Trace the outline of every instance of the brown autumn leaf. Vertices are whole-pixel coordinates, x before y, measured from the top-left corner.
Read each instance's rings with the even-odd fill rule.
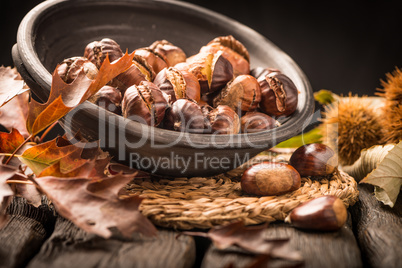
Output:
[[[7,104],[0,108],[0,124],[10,131],[14,128],[17,129],[26,139],[29,135],[29,134],[26,128],[26,121],[28,113],[28,104],[30,95],[29,92],[23,92],[8,102]]]
[[[110,163],[107,167],[108,171],[111,175],[115,175],[120,173],[127,174],[132,174],[136,173],[135,178],[149,178],[151,177],[150,173],[132,168],[129,167],[125,165],[118,163]]]
[[[25,139],[24,138],[17,129],[12,129],[10,133],[2,132],[0,132],[0,153],[12,153],[23,143]]]
[[[5,165],[0,165],[0,230],[8,221],[8,217],[5,213],[5,211],[7,207],[10,200],[10,198],[9,197],[14,195],[14,193],[11,188],[6,182],[17,174],[18,170],[16,167]]]
[[[35,135],[58,120],[98,91],[103,86],[108,82],[131,66],[134,53],[130,54],[126,53],[124,56],[112,63],[106,58],[99,71],[95,80],[91,80],[87,78],[84,72],[79,73],[78,77],[70,84],[66,84],[60,77],[57,71],[53,73],[51,90],[48,101],[46,103],[42,104],[33,100],[29,103],[29,110],[27,120],[27,129],[30,134]]]
[[[0,66],[0,107],[1,107],[6,103],[16,96],[28,90],[28,88],[24,87],[24,81],[23,81],[18,73],[15,68]]]
[[[281,258],[293,261],[302,261],[303,259],[299,252],[291,249],[288,243],[288,239],[267,239],[264,234],[267,224],[255,226],[245,226],[241,220],[230,224],[211,228],[207,233],[203,232],[182,232],[185,234],[195,236],[200,236],[210,238],[217,249],[224,249],[235,245],[251,253],[269,255],[276,258]]]
[[[60,215],[70,220],[84,230],[101,236],[107,238],[111,236],[110,228],[117,228],[123,235],[128,236],[137,231],[147,235],[151,236],[156,234],[156,229],[150,221],[140,213],[139,208],[142,199],[137,196],[132,196],[123,199],[118,196],[120,189],[133,179],[133,175],[125,175],[119,174],[115,176],[100,178],[95,180],[91,180],[86,178],[67,178],[45,177],[34,179],[46,196],[52,201]]]

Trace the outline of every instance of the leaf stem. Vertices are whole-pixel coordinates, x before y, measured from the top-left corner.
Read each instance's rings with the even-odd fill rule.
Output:
[[[33,137],[32,133],[26,140],[23,140],[25,141],[21,143],[12,154],[7,160],[5,163],[6,166],[16,154],[18,151],[19,150]]]
[[[15,156],[20,157],[21,155],[14,154],[10,153],[0,153],[0,156],[8,156],[12,157]]]
[[[56,121],[46,129],[42,135],[39,141],[39,143],[42,143],[47,135],[58,123],[58,121]]]
[[[7,180],[6,183],[9,184],[26,184],[33,185],[35,184],[31,181],[14,180]]]

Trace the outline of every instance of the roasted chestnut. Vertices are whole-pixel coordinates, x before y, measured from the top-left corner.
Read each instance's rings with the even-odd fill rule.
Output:
[[[105,85],[99,91],[90,98],[89,101],[96,104],[101,107],[113,113],[120,115],[121,113],[121,104],[122,98],[121,93],[117,88]]]
[[[243,173],[241,180],[241,187],[244,192],[250,194],[262,196],[268,195],[281,195],[298,189],[301,185],[301,178],[298,172],[291,166],[285,163],[267,162],[263,162],[252,166]]]
[[[148,81],[143,81],[137,86],[135,85],[128,88],[125,93],[122,102],[122,112],[123,116],[132,120],[135,121],[152,126],[157,126],[161,123],[164,118],[168,103],[166,98],[162,91],[154,84]]]
[[[152,68],[153,69],[155,73],[159,73],[164,68],[168,67],[168,65],[167,61],[164,56],[160,54],[154,50],[148,47],[142,47],[144,48],[139,48],[134,51],[135,55],[138,55],[144,58]]]
[[[222,51],[218,51],[217,53],[199,53],[188,58],[186,63],[180,63],[174,66],[178,69],[188,71],[194,74],[197,78],[200,84],[201,93],[209,93],[214,92],[223,88],[233,77],[233,67],[227,59],[223,57]]]
[[[337,159],[336,155],[333,150],[329,147],[323,144],[317,143],[313,143],[304,145],[295,150],[290,158],[289,163],[291,165],[299,172],[301,176],[324,176],[332,174],[336,170],[337,166]]]
[[[191,100],[185,99],[177,99],[171,106],[168,110],[164,122],[164,127],[171,130],[186,132],[195,133],[203,133],[210,128],[209,123],[207,119],[204,115],[199,105],[195,102]]]
[[[159,54],[164,56],[165,59],[168,64],[168,66],[174,66],[179,63],[187,61],[186,60],[186,55],[184,51],[180,48],[174,45],[166,40],[158,40],[153,43],[149,46],[152,50]]]
[[[87,59],[83,57],[73,57],[64,60],[58,65],[57,70],[58,74],[64,82],[68,83],[72,83],[76,78],[81,71],[83,71],[89,79],[95,79],[98,72],[98,70],[94,64]]]
[[[257,80],[264,79],[265,79],[265,76],[272,72],[281,73],[279,69],[267,67],[266,68],[262,67],[256,67],[250,71],[250,75],[254,76]]]
[[[216,96],[213,103],[215,107],[219,105],[226,105],[233,109],[237,113],[244,113],[255,110],[258,106],[261,99],[261,94],[260,87],[258,82],[253,76],[249,75],[238,75],[233,81],[229,82],[225,88],[223,88],[219,95]]]
[[[240,122],[239,117],[229,106],[223,105],[219,105],[214,109],[209,112],[207,116],[210,122],[211,132],[215,134],[235,134],[239,133],[240,129]],[[203,108],[205,109],[205,105]]]
[[[120,47],[117,42],[109,38],[104,38],[100,41],[95,41],[88,44],[85,49],[84,53],[84,57],[85,57],[94,64],[95,64],[98,69],[100,68],[103,62],[108,55],[110,63],[122,57],[123,53]]]
[[[345,223],[347,219],[347,210],[341,199],[335,196],[327,195],[329,196],[324,196],[315,198],[304,203],[293,209],[289,216],[287,220],[294,226],[301,229],[313,230],[322,231],[335,231],[340,229]]]
[[[209,42],[207,45],[202,47],[200,51],[202,53],[206,52],[209,53],[215,53],[219,51],[223,51],[223,56],[230,62],[233,68],[233,72],[235,76],[243,74],[250,74],[250,59],[248,51],[242,43],[234,38],[231,34],[230,36],[224,36],[218,37]]]
[[[263,113],[254,111],[255,112],[248,112],[243,116],[241,118],[241,129],[242,133],[253,133],[262,131],[272,129],[278,126],[279,123],[276,120],[269,116]]]
[[[275,72],[270,72],[264,76],[260,76],[258,81],[260,85],[261,89],[261,98],[260,107],[263,112],[269,115],[278,117],[279,116],[288,116],[295,112],[297,107],[298,99],[298,91],[296,87],[292,81],[289,77],[281,73]]]
[[[188,72],[184,70],[179,71],[179,70],[173,67],[169,67],[164,69],[158,73],[153,82],[163,91],[168,94],[171,98],[172,103],[178,99],[185,98],[193,100],[199,103],[200,97],[200,86],[197,79],[193,74]]]

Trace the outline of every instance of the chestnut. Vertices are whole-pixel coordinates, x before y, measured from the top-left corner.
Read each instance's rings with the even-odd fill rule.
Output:
[[[246,74],[250,74],[250,59],[248,51],[242,43],[234,38],[231,34],[227,36],[221,36],[214,39],[200,49],[200,52],[215,53],[222,50],[223,55],[231,64],[233,68],[233,72],[235,76]]]
[[[210,128],[208,120],[205,117],[199,105],[195,102],[191,100],[185,99],[177,99],[171,106],[168,110],[164,122],[164,127],[168,129],[177,131],[195,133],[203,133]]]
[[[285,163],[267,162],[263,162],[252,166],[243,173],[241,180],[241,187],[244,192],[250,194],[262,196],[268,195],[281,195],[299,189],[301,185],[301,178],[298,172],[291,166]]]
[[[128,88],[124,95],[122,102],[122,112],[123,116],[132,120],[135,121],[152,126],[157,126],[161,123],[164,118],[168,103],[163,93],[156,85],[151,82],[147,81],[142,81],[138,86],[134,85]]]
[[[87,59],[83,57],[72,57],[62,61],[58,66],[57,69],[58,74],[64,82],[68,83],[68,84],[73,82],[81,71],[85,71],[84,72],[89,79],[95,79],[97,75],[98,71],[97,67],[91,62]]]
[[[248,112],[243,116],[241,118],[241,129],[242,133],[253,133],[262,131],[272,129],[278,126],[279,123],[274,119],[268,115],[265,114],[260,112],[252,111],[254,112]]]
[[[287,220],[294,226],[301,229],[311,230],[326,231],[335,231],[340,229],[345,223],[347,219],[347,210],[341,199],[335,196],[329,195],[327,196],[322,196],[308,201],[300,205],[291,211]]]
[[[332,149],[325,144],[315,143],[304,145],[295,150],[290,158],[289,163],[291,165],[299,172],[301,176],[324,176],[329,175],[333,173],[337,167],[337,159],[336,155]]]
[[[251,75],[257,79],[257,80],[264,79],[265,79],[265,76],[272,72],[281,73],[281,71],[275,68],[267,67],[266,68],[262,67],[256,67],[250,71],[250,75]]]
[[[258,106],[261,99],[261,94],[260,87],[258,82],[253,76],[249,75],[238,75],[235,79],[228,83],[226,87],[221,90],[220,94],[216,96],[213,102],[214,106],[222,105],[226,105],[228,106],[238,113],[244,113],[255,110]]]
[[[180,63],[174,66],[179,70],[183,70],[183,69],[192,73],[196,76],[200,84],[201,93],[209,93],[217,91],[223,88],[229,81],[233,79],[233,68],[231,64],[227,59],[223,57],[222,51],[218,51],[217,53],[199,53],[188,58],[186,63]]]
[[[174,66],[179,63],[187,61],[186,60],[186,55],[184,51],[180,48],[174,45],[168,41],[166,40],[158,40],[153,43],[149,46],[152,50],[161,55],[163,55],[169,67],[170,66]]]
[[[152,68],[153,69],[155,73],[159,73],[164,68],[168,67],[168,64],[164,56],[160,54],[152,49],[148,47],[142,47],[144,48],[139,48],[134,51],[135,55],[138,55],[144,58]]]
[[[229,106],[223,105],[219,105],[214,109],[210,111],[207,116],[210,122],[211,128],[211,132],[215,134],[235,134],[239,133],[240,129],[240,122],[239,117]],[[205,105],[203,108],[205,109]]]
[[[173,67],[168,67],[170,68],[165,68],[157,74],[153,82],[163,91],[168,94],[173,102],[178,99],[185,98],[193,100],[199,103],[200,99],[200,86],[197,79],[193,74],[183,70],[179,71],[179,70]]]
[[[84,56],[90,61],[95,64],[95,66],[99,69],[108,55],[110,63],[122,57],[123,53],[120,47],[117,42],[109,38],[103,38],[102,40],[89,43],[86,47],[84,52]]]
[[[269,115],[274,116],[288,116],[295,112],[297,107],[298,101],[298,91],[292,80],[287,76],[281,73],[275,72],[269,72],[266,76],[262,76],[258,79],[261,89],[261,98],[260,107],[263,112]]]
[[[121,93],[117,88],[110,86],[107,85],[102,87],[99,91],[90,98],[89,101],[96,104],[101,107],[113,113],[120,115],[121,113],[121,105],[122,97]]]

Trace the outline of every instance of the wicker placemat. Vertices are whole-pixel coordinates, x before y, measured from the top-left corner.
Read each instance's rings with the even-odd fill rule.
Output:
[[[354,204],[358,198],[357,182],[351,177],[342,171],[340,174],[318,180],[312,180],[308,178],[302,178],[302,185],[298,190],[281,196],[270,196],[260,197],[245,195],[241,190],[239,178],[245,168],[251,164],[266,160],[279,160],[272,156],[264,156],[252,160],[252,161],[229,173],[207,178],[198,177],[188,178],[164,179],[157,178],[137,179],[126,188],[129,193],[137,194],[145,198],[142,203],[140,208],[143,214],[149,218],[155,225],[178,229],[208,228],[242,219],[248,225],[280,220],[284,220],[291,210],[300,204],[313,198],[325,195],[334,195],[339,197],[347,207]],[[282,157],[279,161],[284,161]]]

